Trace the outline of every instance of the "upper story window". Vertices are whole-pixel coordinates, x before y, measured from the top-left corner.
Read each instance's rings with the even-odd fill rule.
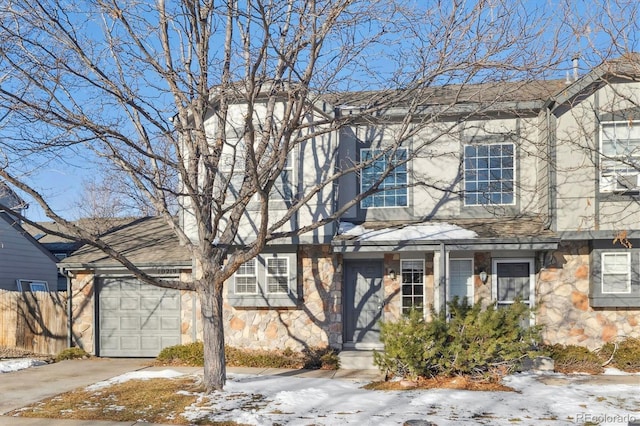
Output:
[[[625,122],[603,123],[601,129],[600,174],[600,188],[602,192],[640,190],[640,123]]]
[[[468,206],[493,205],[513,205],[515,201],[514,193],[515,179],[514,143],[499,143],[497,144],[476,144],[464,146],[464,204]]]
[[[407,153],[407,149],[401,149],[380,155],[384,151],[379,149],[361,149],[360,154],[361,162],[372,162],[362,170],[360,185],[361,192],[365,192],[380,181],[378,188],[381,191],[364,198],[361,203],[361,208],[404,207],[408,206],[408,192]]]

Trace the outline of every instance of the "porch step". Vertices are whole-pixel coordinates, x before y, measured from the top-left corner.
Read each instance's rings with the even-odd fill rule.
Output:
[[[340,359],[340,369],[364,370],[377,369],[373,362],[373,350],[360,350],[348,349],[340,352],[338,355]]]

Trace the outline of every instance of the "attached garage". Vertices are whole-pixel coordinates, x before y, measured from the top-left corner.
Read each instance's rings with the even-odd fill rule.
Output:
[[[98,285],[99,291],[98,298],[99,304],[98,309],[99,327],[98,346],[97,351],[100,356],[119,357],[155,357],[165,347],[180,344],[181,337],[180,324],[180,293],[176,290],[162,288],[143,284],[137,280],[129,278],[101,278]]]
[[[68,278],[68,287],[71,293],[68,309],[70,314],[69,345],[81,347],[89,353],[104,357],[156,357],[163,348],[193,341],[196,337],[196,297],[192,292],[158,287],[142,282],[120,264],[96,248],[88,245],[80,248],[58,264]],[[191,253],[178,242],[177,238],[161,217],[149,217],[135,220],[105,234],[101,237],[109,246],[126,255],[129,261],[146,274],[161,280],[176,281],[190,281],[192,272]]]

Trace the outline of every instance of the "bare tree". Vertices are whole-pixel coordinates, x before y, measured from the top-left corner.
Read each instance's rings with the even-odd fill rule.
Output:
[[[511,95],[490,89],[497,82],[543,78],[568,55],[570,40],[554,12],[532,4],[508,1],[401,2],[389,0],[292,0],[158,1],[153,5],[143,1],[98,0],[87,2],[7,0],[0,8],[0,106],[4,120],[0,138],[0,176],[40,204],[48,216],[66,227],[68,236],[91,243],[115,259],[148,284],[196,291],[201,301],[205,344],[205,386],[208,391],[222,388],[225,382],[222,294],[224,282],[244,263],[260,253],[268,242],[309,232],[338,219],[343,213],[379,189],[385,176],[413,156],[429,156],[432,142],[456,129],[441,125],[429,138],[414,138],[410,156],[389,163],[380,180],[346,204],[291,229],[289,220],[345,175],[358,172],[383,156],[392,155],[401,145],[460,105],[473,105],[467,116],[475,116]],[[52,210],[32,178],[41,164],[63,160],[70,155],[104,159],[129,181],[191,251],[199,269],[192,282],[161,282],[146,274],[98,237],[80,229]],[[320,180],[292,196],[285,213],[276,219],[269,217],[271,201],[289,164],[289,155],[305,143],[355,123],[385,124],[386,111],[401,105],[407,112],[393,138],[380,153],[360,162],[335,162],[336,151],[325,153],[327,171]],[[252,214],[254,234],[250,241],[233,246],[250,202],[259,204]],[[173,213],[170,199],[180,199],[180,208],[192,215],[196,228],[187,232]],[[321,106],[351,103],[351,114],[337,114]],[[451,183],[425,179],[419,183],[450,191]],[[166,180],[166,169],[179,178],[179,187]],[[448,86],[446,98],[441,95],[440,86]]]

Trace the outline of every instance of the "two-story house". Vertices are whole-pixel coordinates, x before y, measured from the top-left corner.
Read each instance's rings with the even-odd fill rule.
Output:
[[[640,337],[640,231],[636,222],[640,211],[639,155],[640,149],[640,91],[638,57],[633,55],[601,65],[574,81],[534,81],[433,88],[420,93],[418,101],[395,105],[378,114],[357,117],[338,128],[303,140],[290,151],[286,169],[270,194],[269,222],[274,223],[284,217],[292,200],[339,171],[367,161],[367,166],[345,174],[316,193],[284,226],[285,230],[303,227],[344,209],[341,219],[304,234],[275,241],[257,257],[243,264],[225,285],[225,341],[232,346],[271,349],[330,345],[339,349],[379,347],[379,320],[393,320],[411,308],[443,310],[455,296],[505,306],[519,298],[536,310],[530,321],[543,326],[543,338],[549,343],[579,344],[593,348],[626,336]],[[343,93],[314,104],[307,117],[307,127],[361,110],[373,93]],[[225,136],[230,155],[227,165],[233,178],[242,179],[240,137],[244,104],[231,105]],[[185,343],[200,336],[199,312],[190,301],[172,332]],[[250,203],[238,235],[238,244],[249,242],[255,233],[255,205]],[[187,232],[196,232],[195,220],[187,206],[180,215]],[[87,334],[100,335],[99,321],[83,318]],[[101,306],[95,294],[83,291],[83,306]],[[255,105],[257,129],[260,125],[260,103]],[[380,191],[360,197],[375,185]],[[216,133],[214,119],[208,129]],[[99,343],[91,351],[101,354]],[[89,271],[90,262],[80,265]]]

